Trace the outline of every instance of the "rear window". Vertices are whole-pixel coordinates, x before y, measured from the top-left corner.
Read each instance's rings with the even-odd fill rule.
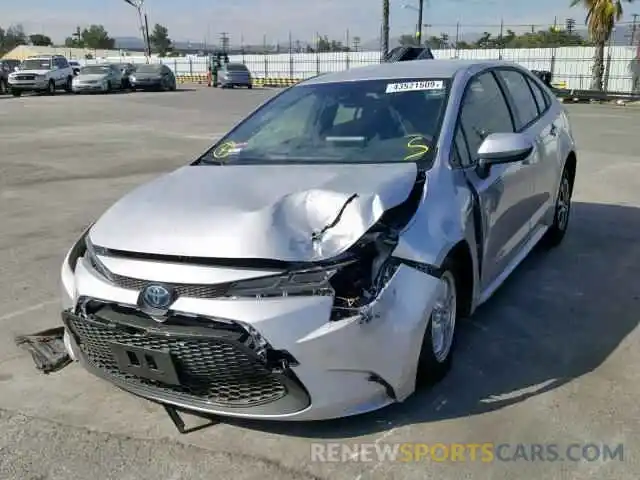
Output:
[[[225,66],[228,71],[246,72],[248,71],[247,67],[243,64],[229,64]]]
[[[204,163],[313,163],[371,163],[429,161],[433,156],[442,118],[448,99],[449,81],[440,79],[403,79],[302,85],[287,90],[259,109],[208,151],[200,160]]]

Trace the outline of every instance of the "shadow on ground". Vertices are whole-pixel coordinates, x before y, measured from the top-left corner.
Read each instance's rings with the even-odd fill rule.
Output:
[[[224,421],[242,427],[291,436],[322,438],[349,438],[405,425],[425,423],[485,413],[506,407],[561,386],[597,368],[637,326],[640,296],[636,281],[640,274],[640,209],[614,205],[574,203],[569,233],[560,247],[548,253],[537,248],[488,303],[482,306],[471,319],[461,326],[456,360],[452,372],[443,382],[429,391],[416,393],[404,402],[373,413],[334,421],[296,423],[282,422]]]

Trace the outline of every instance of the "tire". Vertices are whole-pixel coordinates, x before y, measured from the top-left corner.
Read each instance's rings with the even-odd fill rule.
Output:
[[[12,96],[15,97],[19,97],[23,94],[22,93],[20,90],[13,89],[11,91]]]
[[[105,93],[110,94],[108,93],[112,93],[112,85],[110,81],[108,81]]]
[[[47,89],[47,94],[50,95],[55,95],[56,91],[55,81],[51,80],[48,82]]]
[[[65,88],[64,88],[66,93],[72,93],[73,89],[72,88],[72,83],[73,77],[69,76],[67,79],[65,86]]]
[[[418,361],[416,380],[416,388],[422,388],[432,386],[444,378],[451,368],[456,344],[456,330],[460,308],[461,297],[457,294],[461,291],[461,285],[456,266],[451,261],[445,261],[440,285],[442,296],[436,303],[430,315],[423,339],[420,355]]]
[[[253,85],[252,87],[252,84],[248,84],[247,88],[250,89],[252,89]]]
[[[552,248],[560,245],[564,238],[567,232],[571,209],[572,183],[568,169],[565,167],[560,181],[555,208],[553,222],[551,226],[542,239],[542,245],[547,248]]]
[[[6,81],[1,79],[0,80],[0,94],[3,94],[8,93],[8,86]]]

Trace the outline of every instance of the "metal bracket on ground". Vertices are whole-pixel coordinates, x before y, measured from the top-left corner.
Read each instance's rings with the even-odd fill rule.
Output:
[[[200,414],[199,412],[196,412],[180,409],[172,405],[162,404],[163,407],[180,434],[184,434],[191,433],[220,423],[220,419],[216,416]],[[200,418],[208,420],[208,423],[188,428],[187,427],[180,413],[180,412]]]

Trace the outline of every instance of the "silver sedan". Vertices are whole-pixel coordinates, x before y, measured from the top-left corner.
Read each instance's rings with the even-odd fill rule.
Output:
[[[578,156],[567,115],[548,88],[525,68],[506,62],[426,60],[383,64],[320,76],[303,82],[269,100],[192,163],[135,189],[106,211],[71,248],[62,266],[63,312],[68,352],[91,372],[128,391],[162,403],[211,414],[274,420],[330,419],[370,411],[407,398],[419,387],[443,379],[454,359],[457,322],[486,301],[539,242],[550,248],[560,244],[567,230]]]
[[[72,80],[72,91],[75,93],[84,93],[95,92],[107,93],[123,88],[123,75],[118,65],[110,64],[98,64],[94,65],[88,65],[81,68],[79,72]]]

